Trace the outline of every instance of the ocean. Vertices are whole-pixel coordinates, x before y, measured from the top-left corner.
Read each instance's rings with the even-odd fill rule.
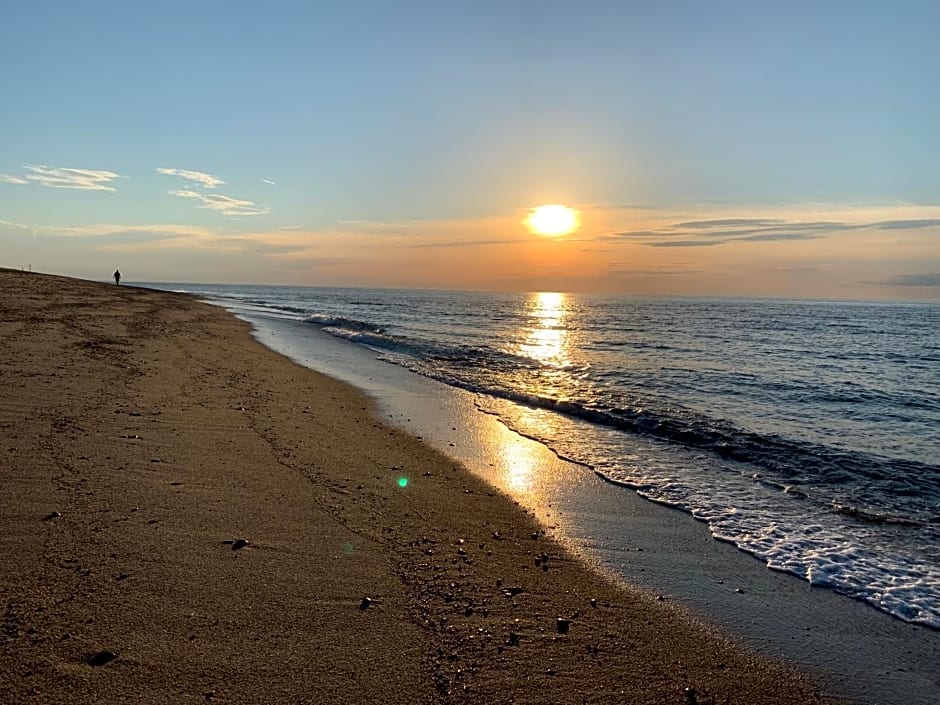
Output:
[[[773,568],[870,604],[902,620],[940,629],[940,304],[752,299],[596,296],[549,293],[519,294],[257,286],[160,284],[150,286],[200,294],[263,327],[265,320],[291,319],[368,348],[386,361],[475,394],[480,411],[496,415],[511,429],[545,444],[560,456],[589,467],[611,483],[656,502],[679,508],[707,523],[715,539],[729,542]]]

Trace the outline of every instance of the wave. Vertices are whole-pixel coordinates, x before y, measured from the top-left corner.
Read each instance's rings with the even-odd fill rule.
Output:
[[[318,326],[325,329],[337,329],[334,331],[327,331],[332,333],[347,332],[368,332],[378,334],[383,332],[382,328],[371,323],[355,319],[332,315],[322,314],[310,314],[303,321]],[[391,337],[387,341],[392,342]],[[346,337],[343,334],[339,337]]]
[[[629,404],[619,403],[607,393],[606,398],[587,399],[574,393],[562,398],[522,390],[518,375],[559,373],[559,368],[546,366],[533,359],[485,347],[451,346],[392,335],[373,323],[336,316],[317,314],[304,319],[331,334],[382,351],[386,360],[450,385],[532,407],[544,409],[623,432],[636,434],[687,448],[707,451],[717,458],[756,466],[764,475],[761,480],[794,493],[798,488],[826,485],[841,498],[842,512],[860,521],[873,523],[934,522],[940,497],[940,466],[916,461],[883,456],[859,450],[851,451],[818,443],[741,429],[727,420],[707,417],[676,405],[664,406],[658,399],[636,400]],[[872,395],[853,392],[832,395],[843,402]]]

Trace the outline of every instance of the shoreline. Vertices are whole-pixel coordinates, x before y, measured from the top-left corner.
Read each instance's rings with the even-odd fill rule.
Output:
[[[0,699],[10,702],[178,702],[186,698],[222,702],[575,702],[824,703],[802,675],[740,647],[667,603],[599,575],[577,559],[509,498],[415,436],[379,421],[376,405],[356,388],[301,367],[253,340],[245,322],[189,296],[0,270],[0,323],[7,350],[0,372],[4,478],[0,500],[13,510],[0,517],[0,584],[4,627],[0,660]]]
[[[613,578],[667,598],[771,658],[782,659],[813,675],[827,690],[849,700],[876,705],[933,705],[940,682],[935,664],[940,660],[940,632],[905,622],[862,602],[816,586],[788,573],[770,570],[762,561],[728,543],[716,540],[705,525],[686,512],[642,498],[634,491],[613,484],[583,466],[562,460],[539,442],[517,435],[491,414],[476,408],[473,395],[376,359],[374,352],[295,321],[279,321],[249,316],[256,339],[307,366],[355,385],[380,403],[384,418],[457,460],[528,509],[575,553]]]

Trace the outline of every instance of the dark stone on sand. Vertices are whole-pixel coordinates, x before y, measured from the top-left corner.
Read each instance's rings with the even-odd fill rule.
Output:
[[[56,518],[60,518],[62,516],[60,512],[56,511],[53,511],[43,517],[42,521],[48,521]]]
[[[111,651],[103,650],[91,655],[85,659],[86,664],[93,667],[100,667],[105,665],[117,658],[117,654]]]
[[[371,606],[373,602],[372,598],[367,597],[363,597],[359,605],[359,609],[363,611],[367,610]]]
[[[242,549],[248,545],[248,540],[243,538],[239,538],[232,542],[232,550],[235,551]]]
[[[569,631],[572,621],[566,618],[557,618],[556,623],[556,629],[559,634],[565,634]]]
[[[687,687],[684,692],[687,705],[697,705],[698,701],[697,697],[697,693],[695,689],[691,687]]]
[[[515,632],[510,632],[506,643],[510,646],[515,646],[519,644],[521,640],[521,635]]]
[[[502,592],[508,597],[513,597],[525,591],[520,587],[508,587]]]
[[[592,608],[596,608],[597,606],[597,601],[595,598],[591,598],[590,600],[590,604]]]

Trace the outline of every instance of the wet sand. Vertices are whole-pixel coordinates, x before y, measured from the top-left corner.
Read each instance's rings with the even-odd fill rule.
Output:
[[[370,400],[355,388],[301,367],[252,340],[246,323],[186,296],[12,271],[0,271],[0,467],[0,610],[0,702],[62,703],[181,702],[271,703],[823,703],[805,677],[752,654],[651,595],[613,582],[574,558],[511,499],[413,436],[381,423]]]
[[[771,570],[760,560],[712,537],[706,524],[681,511],[643,499],[633,491],[605,481],[588,468],[561,459],[545,446],[510,430],[500,417],[480,411],[480,405],[490,406],[492,401],[413,373],[400,366],[386,362],[369,349],[326,334],[303,322],[243,313],[254,328],[254,336],[268,346],[313,369],[351,383],[376,400],[383,418],[450,456],[536,514],[551,535],[589,563],[620,580],[638,586],[679,605],[769,657],[796,665],[826,691],[861,705],[937,705],[940,686],[940,631],[904,622],[861,601],[849,599],[790,574]]]

